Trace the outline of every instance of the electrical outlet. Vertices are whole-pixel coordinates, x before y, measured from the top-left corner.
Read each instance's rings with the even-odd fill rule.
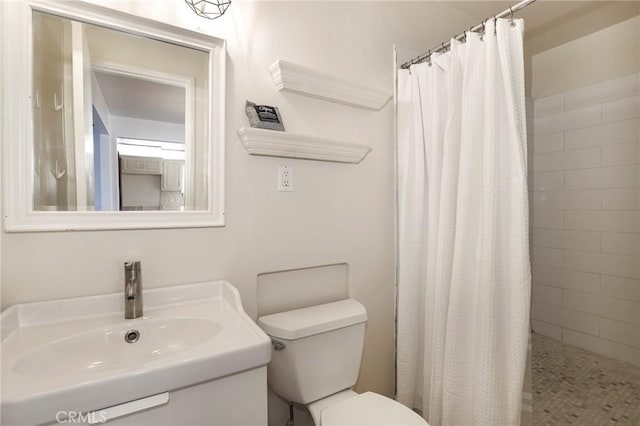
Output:
[[[278,167],[278,191],[283,192],[293,192],[293,167],[282,165]]]

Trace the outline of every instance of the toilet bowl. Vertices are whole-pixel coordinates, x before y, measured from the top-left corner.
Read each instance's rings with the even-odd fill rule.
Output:
[[[360,367],[367,316],[364,306],[352,298],[340,301],[259,317],[258,324],[271,337],[273,344],[272,359],[267,368],[269,385],[276,394],[287,401],[305,405],[309,411],[316,426],[352,426],[363,425],[398,426],[429,425],[426,421],[407,407],[389,398],[372,392],[357,393],[350,389],[356,383]]]

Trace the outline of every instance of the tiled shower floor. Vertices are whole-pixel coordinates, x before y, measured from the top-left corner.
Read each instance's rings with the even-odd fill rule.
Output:
[[[640,425],[640,368],[574,347],[532,332],[533,426],[573,424],[582,426],[625,425]]]

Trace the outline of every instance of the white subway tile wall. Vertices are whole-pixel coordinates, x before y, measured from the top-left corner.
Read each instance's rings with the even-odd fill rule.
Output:
[[[640,73],[638,73],[539,99],[534,100],[534,134],[530,172],[532,211],[532,326],[536,332],[555,339],[640,366]]]

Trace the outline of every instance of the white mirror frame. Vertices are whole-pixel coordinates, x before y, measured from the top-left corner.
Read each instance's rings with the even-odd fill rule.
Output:
[[[50,0],[25,0],[14,2],[0,1],[1,61],[0,73],[2,93],[1,105],[2,117],[1,125],[4,197],[4,228],[9,232],[169,228],[211,227],[224,226],[224,178],[226,41],[166,24],[81,2],[62,2]],[[209,53],[209,103],[207,171],[204,175],[209,177],[207,185],[207,209],[190,211],[73,211],[57,212],[33,210],[34,155],[32,109],[32,48],[32,14],[34,10],[57,15],[79,21],[200,50]]]

